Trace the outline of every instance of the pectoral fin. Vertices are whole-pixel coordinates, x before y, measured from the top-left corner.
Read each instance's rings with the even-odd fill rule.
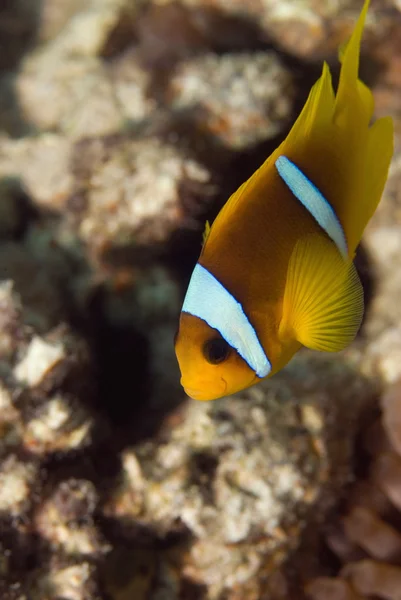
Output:
[[[357,272],[351,260],[344,260],[333,243],[321,234],[307,236],[297,242],[289,262],[283,305],[283,313],[279,331],[280,336],[295,338],[306,347],[317,350],[332,352],[344,349],[354,338],[360,326],[363,314],[363,291]]]

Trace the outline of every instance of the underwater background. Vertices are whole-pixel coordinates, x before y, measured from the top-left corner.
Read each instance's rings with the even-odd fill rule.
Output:
[[[325,58],[338,76],[337,47],[350,33],[363,3],[351,0],[0,0],[0,600],[320,600],[401,599],[401,1],[372,0],[364,35],[360,76],[373,89],[377,116],[392,115],[395,126],[395,154],[381,204],[366,231],[356,261],[367,299],[366,318],[357,340],[343,353],[328,355],[303,350],[274,378],[234,396],[206,404],[188,400],[181,388],[173,343],[184,293],[200,250],[205,219],[213,220],[228,197],[284,139],[321,70]]]

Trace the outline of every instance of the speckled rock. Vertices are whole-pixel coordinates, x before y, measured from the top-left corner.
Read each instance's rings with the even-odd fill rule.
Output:
[[[298,545],[305,525],[324,503],[330,504],[330,494],[347,480],[351,447],[349,434],[355,428],[358,412],[372,397],[371,383],[355,377],[352,370],[338,363],[312,359],[308,355],[298,357],[287,370],[270,382],[233,397],[210,403],[190,403],[178,421],[167,424],[161,439],[126,450],[122,457],[123,475],[119,488],[113,493],[104,510],[110,519],[122,519],[131,524],[133,533],[139,528],[152,530],[162,539],[175,530],[179,540],[189,539],[179,570],[167,559],[172,589],[169,598],[178,598],[184,581],[204,587],[204,598],[260,598],[271,592],[269,577]],[[160,591],[157,585],[147,597],[157,598]],[[325,384],[315,389],[317,379]],[[126,584],[135,590],[133,579]],[[338,436],[340,426],[343,433],[341,440]],[[346,416],[341,412],[348,406]]]
[[[38,34],[39,39],[42,41],[47,41],[55,37],[67,25],[71,18],[79,12],[83,8],[83,4],[82,0],[42,0],[40,27]]]
[[[86,280],[89,276],[89,268],[83,260],[78,239],[71,240],[71,236],[66,239],[57,235],[57,225],[52,217],[45,227],[43,222],[30,225],[22,239],[0,240],[0,280],[12,280],[14,288],[23,300],[23,319],[24,323],[31,325],[40,333],[46,332],[68,318],[72,300],[72,290],[82,275]],[[76,279],[70,279],[73,272]]]
[[[93,391],[90,386],[92,374],[88,349],[84,342],[69,331],[65,325],[52,330],[45,336],[34,335],[31,327],[24,324],[23,319],[24,314],[18,298],[9,282],[4,282],[0,289],[3,295],[1,333],[4,344],[1,355],[1,375],[4,380],[0,387],[0,401],[2,408],[0,419],[2,434],[0,446],[0,455],[17,450],[40,456],[77,450],[87,445],[91,440],[93,420],[89,410],[78,400],[80,385],[74,382],[68,383],[69,379],[83,374],[84,378],[81,384],[88,402]]]
[[[291,108],[291,77],[273,52],[256,55],[205,56],[179,65],[183,60],[216,47],[220,29],[208,12],[192,12],[179,3],[169,3],[144,10],[145,1],[130,3],[125,0],[105,0],[83,4],[69,0],[56,6],[49,2],[44,6],[43,20],[44,28],[53,9],[65,26],[49,25],[59,31],[58,35],[42,33],[51,40],[25,58],[12,86],[26,124],[36,129],[61,132],[72,138],[114,134],[128,125],[136,127],[145,119],[160,118],[158,113],[176,106],[183,108],[195,105],[206,110],[206,128],[234,149],[279,133]],[[171,70],[177,63],[180,67],[171,87],[160,74],[160,67]],[[236,45],[235,38],[241,35],[238,27],[232,36],[228,33],[227,45]],[[193,117],[196,122],[203,117],[197,110]],[[10,95],[10,83],[5,80],[3,85]],[[171,27],[176,29],[176,36],[170,36]],[[193,47],[195,38],[202,41]],[[6,104],[12,110],[12,99]],[[118,35],[123,41],[120,49]]]
[[[76,189],[75,194],[84,200],[84,206],[77,216],[77,231],[80,237],[93,248],[93,252],[112,245],[155,243],[165,241],[183,217],[184,213],[180,198],[181,185],[187,181],[204,196],[204,202],[214,191],[211,185],[211,176],[207,169],[195,161],[184,157],[180,151],[169,144],[164,143],[155,136],[136,139],[128,137],[119,137],[88,140],[83,142],[75,148],[75,165]]]
[[[342,516],[326,531],[326,541],[331,550],[343,565],[337,577],[318,577],[307,585],[308,598],[312,600],[325,600],[329,597],[334,600],[370,598],[374,596],[388,600],[398,600],[401,582],[401,570],[399,564],[399,559],[401,552],[401,536],[399,524],[399,514],[401,507],[400,484],[401,477],[400,444],[400,380],[389,387],[381,399],[382,416],[367,427],[362,442],[365,458],[364,471],[351,489]]]
[[[20,446],[21,441],[24,430],[24,427],[21,415],[14,404],[11,392],[2,382],[0,389],[0,431],[1,437],[0,456],[5,457],[12,456],[12,452]]]
[[[284,2],[276,0],[251,0],[245,3],[241,0],[234,0],[230,2],[223,0],[183,0],[185,5],[193,9],[216,10],[228,15],[243,19],[245,24],[251,19],[257,24],[260,31],[259,35],[266,41],[272,41],[276,45],[297,57],[316,59],[316,56],[336,52],[338,44],[351,33],[353,24],[360,11],[361,3],[354,0],[343,0],[336,2],[329,0],[288,0]],[[391,20],[386,9],[385,3],[373,5],[368,18],[367,29],[373,31],[374,37],[379,37],[383,35],[383,30],[391,28]]]
[[[367,373],[377,373],[388,383],[393,382],[401,376],[401,327],[401,316],[399,298],[401,290],[401,281],[398,275],[401,266],[400,261],[401,212],[399,207],[400,149],[399,142],[396,137],[396,149],[390,172],[389,178],[381,202],[366,231],[363,240],[373,266],[377,281],[375,292],[365,329],[368,345],[364,348],[363,367]]]
[[[104,135],[119,131],[127,118],[141,119],[149,115],[153,104],[147,101],[145,86],[148,78],[138,65],[132,64],[129,73],[123,74],[123,84],[115,90],[107,67],[100,56],[112,32],[124,15],[134,15],[135,3],[130,3],[125,0],[102,0],[98,2],[84,3],[80,9],[68,22],[55,38],[26,58],[16,79],[15,85],[18,101],[29,123],[39,129],[63,131],[71,137],[78,138],[90,135]],[[128,87],[132,92],[132,103],[127,114],[125,96]],[[135,57],[130,58],[135,64]]]
[[[371,308],[371,318],[367,325],[366,329],[371,341],[368,349],[366,369],[378,370],[383,378],[388,382],[392,382],[399,378],[401,371],[400,361],[401,357],[401,312],[398,300],[401,289],[401,283],[398,277],[394,277],[394,273],[401,267],[399,258],[401,249],[399,241],[401,233],[401,226],[393,222],[392,225],[380,227],[369,232],[365,237],[367,245],[375,262],[376,269],[380,272],[380,286]]]
[[[9,455],[0,466],[0,512],[6,513],[12,517],[21,516],[29,507],[31,500],[31,488],[34,480],[37,476],[37,466],[27,461],[19,461],[15,455]]]
[[[170,143],[163,142],[157,135],[133,136],[122,134],[110,137],[86,139],[76,144],[65,136],[53,134],[45,134],[37,136],[14,140],[4,137],[0,139],[0,176],[6,181],[15,178],[34,207],[58,211],[67,208],[73,217],[57,228],[53,237],[59,237],[59,243],[78,246],[81,240],[92,247],[92,255],[102,247],[120,244],[158,242],[165,241],[178,224],[185,224],[186,214],[182,201],[185,188],[193,197],[193,205],[199,200],[200,208],[210,202],[216,191],[210,171],[197,161],[187,157]],[[1,227],[12,231],[16,217],[16,194],[10,192],[5,182],[0,190],[3,195],[2,205],[4,216]],[[49,233],[44,230],[42,237],[49,237]]]
[[[64,350],[61,344],[51,344],[47,343],[38,336],[31,339],[24,358],[14,367],[14,376],[17,381],[30,387],[38,385],[46,375],[50,371],[65,358]]]
[[[12,140],[6,137],[0,138],[0,177],[4,179],[13,177],[18,179],[35,204],[44,207],[56,209],[63,204],[72,191],[73,181],[70,170],[71,150],[71,145],[66,138],[53,134],[45,134],[41,136]]]
[[[2,334],[1,336],[0,353],[1,360],[5,362],[9,360],[14,356],[19,344],[24,337],[21,333],[21,318],[22,308],[19,297],[13,294],[13,282],[8,280],[0,282],[0,326]],[[3,403],[7,403],[6,398]]]
[[[49,130],[60,130],[74,137],[82,137],[86,135],[100,135],[109,134],[119,130],[123,123],[123,115],[115,99],[112,85],[98,60],[92,57],[78,58],[74,56],[64,61],[56,61],[51,51],[49,57],[53,64],[48,64],[48,54],[41,54],[38,60],[32,57],[25,65],[24,71],[19,77],[17,83],[18,99],[30,124],[40,129]],[[49,104],[45,101],[50,95],[52,100]]]
[[[50,483],[48,469],[44,468],[45,462],[77,455],[93,443],[94,433],[99,437],[104,429],[101,419],[95,418],[90,405],[95,389],[94,375],[86,343],[65,325],[51,330],[46,335],[40,334],[24,322],[24,307],[10,282],[4,281],[0,284],[1,312],[0,335],[2,342],[0,354],[0,498],[1,555],[5,557],[1,564],[0,593],[2,598],[54,598],[55,589],[71,600],[95,600],[96,588],[91,569],[84,559],[91,554],[104,554],[108,547],[93,522],[93,513],[96,507],[97,494],[91,481],[66,476],[59,482],[60,471],[55,468],[56,482]],[[50,554],[40,551],[44,543],[53,548]]]
[[[91,431],[93,427],[93,419],[81,404],[60,395],[52,397],[35,415],[33,419],[28,420],[22,434],[22,441],[24,448],[35,454],[43,455],[81,449],[90,444],[91,440]]]
[[[273,53],[259,53],[255,54],[241,54],[221,56],[210,54],[180,64],[169,85],[169,90],[173,107],[195,113],[193,117],[202,129],[206,130],[230,148],[242,148],[261,140],[273,137],[279,133],[288,119],[291,108],[292,85],[290,76]]]
[[[56,564],[48,571],[38,571],[32,581],[31,586],[29,591],[32,595],[33,600],[51,600],[55,597],[65,598],[69,600],[101,600],[97,585],[93,566],[88,562],[79,562],[81,563],[64,564]]]
[[[80,555],[85,557],[102,553],[107,549],[100,537],[94,522],[93,515],[97,502],[97,495],[93,485],[89,481],[69,479],[62,482],[37,509],[34,520],[38,534],[52,546],[53,550],[60,551],[66,555],[75,556]]]

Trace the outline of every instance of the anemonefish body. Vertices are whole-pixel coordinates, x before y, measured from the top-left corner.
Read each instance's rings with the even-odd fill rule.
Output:
[[[393,130],[391,118],[384,117],[371,124],[374,105],[371,92],[358,78],[360,43],[369,0],[366,1],[352,35],[339,57],[342,63],[337,94],[333,90],[329,68],[324,64],[322,74],[311,90],[305,105],[287,137],[266,161],[229,199],[210,228],[206,230],[202,252],[193,272],[182,309],[176,343],[176,352],[182,376],[181,382],[188,395],[199,400],[212,400],[241,390],[279,371],[302,346],[323,351],[337,351],[346,347],[357,333],[363,315],[363,291],[353,263],[356,248],[364,230],[380,200],[393,151]]]

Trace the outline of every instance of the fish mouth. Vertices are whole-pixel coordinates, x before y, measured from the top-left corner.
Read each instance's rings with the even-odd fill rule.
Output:
[[[204,395],[204,392],[201,390],[194,388],[184,387],[184,390],[187,395],[193,399],[197,400],[202,398],[202,395]]]
[[[208,401],[216,399],[221,397],[225,395],[227,386],[226,382],[222,378],[221,382],[222,384],[218,392],[210,392],[206,385],[206,389],[189,387],[186,386],[181,382],[185,392],[190,398],[201,401]]]

